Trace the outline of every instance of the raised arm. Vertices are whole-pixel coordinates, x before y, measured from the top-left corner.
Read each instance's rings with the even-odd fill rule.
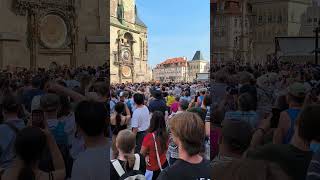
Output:
[[[81,101],[86,99],[86,97],[81,94],[74,91],[63,86],[59,85],[60,84],[50,82],[50,83],[47,84],[46,88],[49,90],[56,92],[57,94],[64,95],[71,97],[73,100],[77,101]]]

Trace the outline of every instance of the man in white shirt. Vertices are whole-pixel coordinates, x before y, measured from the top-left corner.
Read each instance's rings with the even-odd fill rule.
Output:
[[[144,97],[142,94],[138,93],[136,93],[133,98],[136,105],[136,108],[133,114],[131,121],[131,125],[133,133],[136,134],[136,147],[135,152],[140,152],[142,142],[148,128],[149,128],[150,122],[150,113],[148,109],[144,104]]]

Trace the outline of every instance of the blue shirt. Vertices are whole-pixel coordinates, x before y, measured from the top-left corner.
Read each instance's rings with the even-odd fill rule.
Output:
[[[0,146],[1,150],[0,159],[0,167],[3,168],[9,168],[12,162],[15,157],[14,148],[14,144],[16,136],[16,132],[12,129],[6,124],[1,124],[0,127]],[[25,126],[25,124],[23,120],[19,119],[17,120],[9,120],[10,123],[20,130],[21,128],[22,130]]]

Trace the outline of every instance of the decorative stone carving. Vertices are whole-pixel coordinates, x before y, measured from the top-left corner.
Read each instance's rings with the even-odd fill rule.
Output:
[[[31,68],[36,68],[38,52],[39,53],[43,52],[42,49],[46,49],[46,53],[54,55],[55,54],[70,54],[70,64],[75,67],[76,63],[76,47],[78,32],[78,28],[76,24],[77,19],[77,15],[75,9],[75,0],[14,0],[12,6],[14,12],[18,15],[24,16],[27,15],[28,17],[28,27],[27,31],[28,41],[28,47],[30,50],[30,54]]]

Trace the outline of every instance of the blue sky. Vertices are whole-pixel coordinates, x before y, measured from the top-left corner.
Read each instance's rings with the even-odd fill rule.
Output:
[[[136,0],[138,11],[140,17],[148,27],[149,55],[149,63],[152,67],[169,58],[185,56],[190,60],[197,50],[201,50],[205,59],[209,61],[210,47],[210,11],[209,0]]]

